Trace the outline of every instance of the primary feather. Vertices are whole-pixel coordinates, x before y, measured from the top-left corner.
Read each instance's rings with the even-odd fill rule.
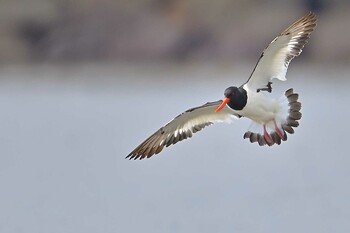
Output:
[[[278,79],[282,81],[286,81],[286,74],[290,61],[301,53],[304,46],[307,42],[309,36],[316,26],[316,15],[311,12],[310,13],[299,19],[285,30],[269,44],[267,48],[263,52],[246,84],[249,89],[257,89],[266,87],[268,83],[274,79]]]
[[[231,122],[233,118],[238,117],[227,106],[218,113],[215,112],[215,110],[222,102],[222,100],[214,102],[209,102],[201,106],[189,109],[176,117],[171,121],[162,127],[153,134],[142,143],[127,156],[127,158],[132,159],[142,159],[146,157],[148,158],[162,151],[162,149],[185,139],[192,137],[192,134],[197,132],[201,130],[205,127],[218,122]]]

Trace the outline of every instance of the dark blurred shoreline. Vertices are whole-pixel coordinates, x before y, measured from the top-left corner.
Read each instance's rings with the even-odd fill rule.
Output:
[[[341,0],[333,1],[321,0],[292,2],[288,1],[269,1],[265,3],[253,0],[243,1],[235,1],[223,0],[216,1],[152,0],[130,1],[81,1],[37,0],[32,2],[30,7],[20,1],[9,1],[0,3],[3,19],[0,23],[2,34],[0,38],[0,63],[64,62],[129,61],[167,61],[174,62],[232,60],[237,61],[254,59],[270,41],[292,22],[311,10],[315,10],[319,20],[318,26],[303,54],[304,59],[320,62],[342,63],[350,61],[350,49],[348,45],[350,14],[350,2]]]

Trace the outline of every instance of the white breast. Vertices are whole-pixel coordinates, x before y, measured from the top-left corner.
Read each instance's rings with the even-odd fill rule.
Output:
[[[257,123],[262,124],[262,125],[266,124],[274,119],[281,121],[286,115],[286,113],[281,114],[284,108],[280,100],[273,98],[267,94],[263,91],[258,92],[249,90],[245,88],[247,92],[248,97],[246,106],[241,110],[235,112],[240,115],[249,118]]]

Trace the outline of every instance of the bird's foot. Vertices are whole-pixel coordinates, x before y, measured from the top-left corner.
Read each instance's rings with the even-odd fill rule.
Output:
[[[275,130],[278,136],[283,140],[285,140],[286,139],[285,132],[280,130],[279,128],[275,128]]]
[[[284,131],[285,130],[282,130],[278,127],[276,122],[274,118],[273,122],[275,127],[275,131],[280,138],[284,141],[286,140],[286,135]]]
[[[272,82],[268,82],[268,83],[265,88],[259,88],[258,87],[257,92],[263,91],[266,91],[270,93],[272,92],[272,85],[271,87]]]
[[[269,144],[273,144],[273,140],[271,136],[267,131],[266,129],[266,125],[263,126],[264,132],[264,137],[268,145]]]

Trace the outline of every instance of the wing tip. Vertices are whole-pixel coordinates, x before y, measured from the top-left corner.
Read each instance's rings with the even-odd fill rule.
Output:
[[[147,158],[149,158],[159,153],[163,150],[164,146],[165,145],[154,145],[156,146],[148,147],[144,147],[144,146],[139,148],[139,147],[137,148],[125,157],[125,159],[132,160],[141,160]]]
[[[137,160],[139,156],[138,155],[137,153],[132,152],[126,156],[125,159],[132,160]]]
[[[281,33],[281,35],[287,35],[294,32],[298,32],[301,31],[306,34],[309,35],[312,33],[317,25],[317,17],[315,13],[311,11],[309,13],[303,16],[290,25],[290,26]]]
[[[317,21],[317,17],[316,13],[315,13],[311,11],[309,11],[309,13],[305,15],[298,20],[296,21],[301,21],[305,22],[316,23]]]

